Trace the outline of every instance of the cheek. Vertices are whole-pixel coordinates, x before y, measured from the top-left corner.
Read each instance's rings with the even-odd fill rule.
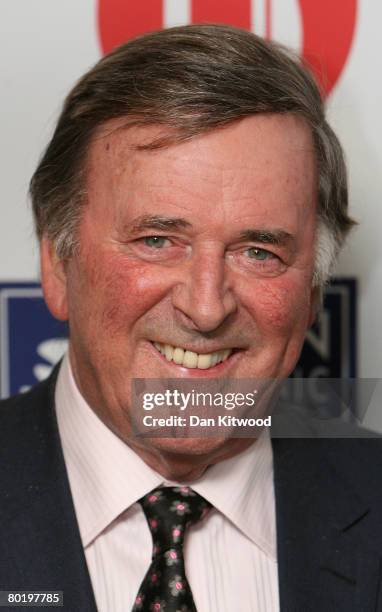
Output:
[[[254,301],[254,310],[257,315],[257,319],[263,327],[273,334],[288,335],[293,330],[300,328],[304,333],[308,324],[308,320],[310,309],[310,287],[305,283],[302,285],[292,282],[284,276],[271,281],[263,282],[256,290],[257,297]]]
[[[98,258],[97,265],[86,265],[85,279],[87,299],[90,313],[93,313],[93,325],[97,325],[102,328],[103,335],[107,334],[109,338],[117,336],[123,332],[125,337],[131,325],[153,307],[165,294],[166,290],[164,274],[159,274],[155,267],[135,261],[129,260],[119,254],[105,253]]]

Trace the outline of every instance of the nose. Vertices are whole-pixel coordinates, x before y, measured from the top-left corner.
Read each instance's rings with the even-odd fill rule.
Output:
[[[186,268],[182,270],[182,277],[173,290],[173,305],[182,323],[204,333],[215,330],[237,309],[237,305],[233,289],[229,281],[224,254],[215,249],[207,248],[194,255],[187,263]]]

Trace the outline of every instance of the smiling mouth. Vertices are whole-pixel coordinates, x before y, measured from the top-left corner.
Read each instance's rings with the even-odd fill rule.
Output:
[[[227,360],[234,351],[234,349],[223,349],[215,352],[207,353],[197,353],[180,347],[167,344],[163,344],[156,342],[152,342],[153,346],[170,362],[173,362],[178,365],[191,369],[209,369]]]

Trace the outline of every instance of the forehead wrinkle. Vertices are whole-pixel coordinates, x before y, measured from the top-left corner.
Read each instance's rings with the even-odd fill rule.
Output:
[[[173,163],[170,170],[164,175],[165,186],[171,193],[171,189],[176,185],[176,193],[184,196],[184,201],[176,203],[187,210],[187,199],[203,201],[207,198],[212,201],[210,198],[220,198],[223,194],[223,180],[222,173],[225,170],[201,156],[196,158],[191,158],[179,159],[172,157],[171,160]],[[184,180],[185,178],[190,180]]]
[[[221,174],[221,203],[225,208],[235,206],[235,202],[239,201],[244,203],[248,203],[248,212],[256,212],[256,208],[267,195],[272,183],[272,179],[264,171],[262,167],[258,168],[253,168],[249,163],[244,163],[231,168],[223,168]]]

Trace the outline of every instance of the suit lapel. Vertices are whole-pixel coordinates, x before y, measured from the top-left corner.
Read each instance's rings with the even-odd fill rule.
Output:
[[[53,405],[54,378],[50,383],[44,383],[26,397],[19,399],[17,405],[13,406],[13,416],[19,429],[19,436],[16,444],[14,439],[9,442],[15,446],[13,459],[9,459],[9,474],[4,470],[6,482],[1,484],[3,493],[1,501],[0,548],[0,589],[39,590],[63,590],[64,602],[63,611],[96,612],[96,606],[78,528],[59,438]]]
[[[3,541],[8,557],[11,553],[13,565],[8,579],[2,573],[2,583],[9,588],[38,591],[43,590],[58,590],[64,593],[64,611],[80,610],[86,612],[96,612],[96,607],[85,560],[74,518],[67,506],[67,502],[59,492],[54,494],[42,495],[37,499],[22,513],[10,520],[7,526],[7,538]]]
[[[380,579],[381,562],[375,532],[369,519],[370,506],[358,496],[357,492],[342,478],[335,464],[327,458],[338,454],[338,448],[351,450],[351,440],[287,439],[273,441],[279,572],[280,602],[281,612],[298,612],[305,610],[316,612],[331,610],[351,612],[378,610],[377,597]]]

